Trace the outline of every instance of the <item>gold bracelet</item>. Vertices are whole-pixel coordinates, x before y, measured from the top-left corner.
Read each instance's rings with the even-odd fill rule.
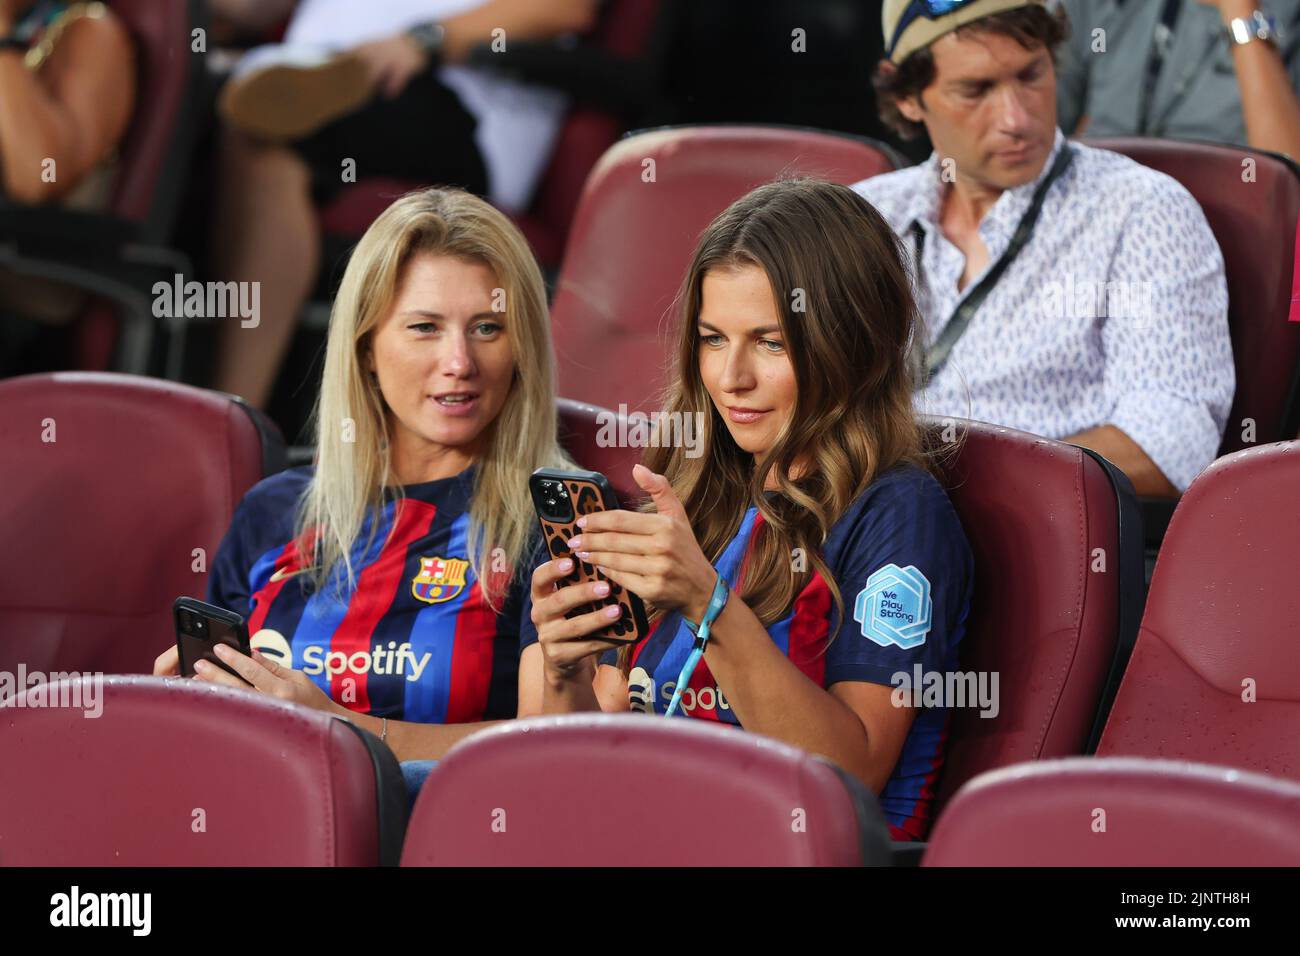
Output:
[[[47,27],[40,41],[26,53],[25,64],[29,70],[35,71],[39,69],[52,53],[55,46],[62,34],[72,22],[82,18],[102,19],[107,12],[104,2],[95,1],[75,3],[66,10]]]

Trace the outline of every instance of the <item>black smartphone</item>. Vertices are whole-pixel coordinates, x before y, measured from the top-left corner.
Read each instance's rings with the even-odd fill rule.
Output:
[[[207,661],[238,677],[235,671],[215,656],[214,647],[217,643],[229,645],[246,655],[252,655],[246,621],[239,614],[190,597],[179,597],[172,605],[181,676],[194,676],[194,663],[199,660]]]
[[[639,597],[608,578],[589,563],[581,560],[568,547],[567,541],[581,533],[575,522],[582,515],[619,508],[618,500],[607,478],[599,472],[544,469],[536,470],[530,477],[530,489],[546,546],[552,558],[571,558],[574,562],[573,571],[561,580],[561,586],[584,582],[607,581],[611,587],[607,598],[579,606],[565,616],[570,618],[594,611],[603,606],[617,605],[622,608],[621,616],[604,629],[593,633],[592,637],[616,644],[635,644],[644,638],[649,631],[644,604]]]

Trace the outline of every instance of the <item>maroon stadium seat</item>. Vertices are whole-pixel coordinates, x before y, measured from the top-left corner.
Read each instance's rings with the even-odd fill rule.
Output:
[[[483,731],[452,750],[430,775],[412,812],[402,856],[402,866],[518,865],[523,866],[859,865],[888,863],[888,832],[872,794],[823,760],[767,738],[686,719],[656,719],[634,714],[585,714],[524,720]]]
[[[178,128],[193,119],[187,115],[192,69],[192,28],[202,20],[199,8],[186,0],[109,0],[109,6],[130,31],[137,50],[138,106],[120,148],[120,170],[114,190],[113,211],[120,217],[147,224],[159,211],[160,202],[168,207],[169,219],[182,185],[169,167],[180,161],[176,154]]]
[[[7,866],[370,866],[397,863],[406,815],[406,793],[397,759],[379,740],[347,721],[263,695],[176,678],[110,677],[103,679],[98,718],[74,707],[34,707],[30,690],[23,706],[0,707],[0,718],[9,725],[0,736],[0,765],[5,768],[6,786],[0,788],[0,854]],[[85,677],[62,684],[69,691],[85,691]],[[68,697],[64,700],[87,704],[87,697]]]
[[[106,373],[59,373],[0,380],[0,527],[6,546],[0,557],[0,670],[13,670],[20,661],[30,669],[148,673],[156,656],[174,641],[171,604],[178,595],[205,596],[208,567],[242,494],[262,477],[282,467],[284,451],[275,427],[235,397],[159,380]],[[197,548],[204,549],[203,567],[195,571]]]
[[[849,183],[893,169],[896,165],[886,147],[860,138],[802,129],[743,126],[707,126],[657,130],[629,136],[609,150],[589,176],[573,225],[553,305],[560,391],[567,396],[613,409],[624,403],[632,410],[651,411],[657,407],[669,350],[663,330],[667,328],[670,308],[701,232],[727,205],[755,187],[782,176],[809,175]],[[654,182],[645,182],[646,160],[654,160]]]
[[[1289,322],[1298,220],[1300,216],[1300,179],[1295,164],[1282,156],[1245,147],[1137,138],[1088,141],[1092,145],[1120,152],[1179,181],[1200,203],[1223,252],[1230,299],[1229,320],[1236,371],[1236,393],[1221,450],[1222,454],[1250,446],[1243,439],[1243,419],[1255,420],[1255,443],[1263,443],[1294,438],[1300,428],[1300,323]],[[1243,181],[1245,159],[1254,161],[1254,182]]]
[[[962,670],[999,673],[1000,712],[993,718],[981,717],[976,707],[954,710],[936,810],[966,781],[987,770],[1021,762],[1086,753],[1133,641],[1141,611],[1143,561],[1137,505],[1129,480],[1099,457],[1081,448],[1005,428],[971,422],[957,454],[943,464],[941,478],[964,526],[975,558],[974,596],[961,656]]]
[[[1300,785],[1229,769],[1171,761],[1124,758],[1077,758],[1016,766],[986,774],[970,782],[956,796],[936,826],[922,864],[928,866],[1144,866],[1149,867],[1300,866]]]
[[[618,416],[609,410],[565,399],[559,399],[558,406],[560,444],[581,468],[604,473],[618,494],[622,504],[629,506],[645,496],[632,478],[631,468],[641,460],[643,449],[602,442],[601,433],[607,421],[618,422]]]
[[[1300,781],[1300,660],[1296,640],[1300,611],[1300,495],[1300,441],[1246,450],[1217,460],[1193,482],[1177,507],[1156,565],[1139,636],[1098,748],[1098,754],[1169,757],[1238,767]]]
[[[529,210],[513,217],[544,267],[555,267],[559,262],[585,177],[604,151],[614,142],[623,126],[620,117],[609,111],[580,105],[570,112],[560,130],[552,154]],[[326,235],[355,240],[394,199],[427,183],[376,178],[358,181],[320,211],[322,228]],[[602,51],[632,61],[643,57],[654,33],[662,0],[612,0],[605,4],[590,41]]]

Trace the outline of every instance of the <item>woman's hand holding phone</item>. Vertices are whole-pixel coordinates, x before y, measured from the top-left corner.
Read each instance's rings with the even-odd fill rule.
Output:
[[[577,557],[597,566],[607,577],[665,610],[678,610],[697,621],[708,607],[717,574],[698,544],[682,507],[665,478],[638,464],[632,473],[639,486],[651,496],[658,514],[613,510],[586,514],[579,520],[583,532],[574,539]],[[614,646],[610,642],[588,637],[608,625],[618,609],[605,607],[570,619],[565,614],[605,595],[603,582],[583,582],[555,588],[572,571],[571,559],[555,559],[537,567],[532,578],[532,619],[538,633],[548,679],[559,684],[591,675],[584,662]]]
[[[578,522],[583,532],[571,541],[571,546],[580,558],[596,566],[612,580],[665,611],[678,611],[697,622],[706,612],[718,574],[699,546],[684,510],[666,478],[639,464],[633,468],[633,476],[639,486],[650,495],[656,509],[655,514],[617,510],[584,515]]]
[[[153,676],[168,677],[174,677],[180,674],[178,647],[174,644],[156,658],[152,672]]]
[[[213,649],[214,654],[241,676],[235,677],[220,668],[202,660],[195,661],[193,679],[249,690],[255,690],[284,700],[288,700],[318,709],[348,716],[351,712],[337,704],[316,685],[306,674],[280,665],[254,650],[250,657],[225,644],[216,644]],[[179,649],[174,644],[156,658],[152,672],[155,677],[180,677]]]
[[[561,587],[556,587],[573,569],[573,559],[553,559],[538,566],[533,573],[531,587],[532,606],[531,619],[537,631],[547,676],[552,682],[565,682],[583,674],[585,660],[610,649],[613,645],[608,640],[592,639],[588,636],[609,626],[621,614],[618,605],[603,606],[594,611],[568,618],[566,614],[577,608],[608,596],[610,586],[604,581],[574,583]]]
[[[351,716],[352,712],[337,704],[304,673],[281,665],[254,650],[250,657],[227,645],[218,645],[213,649],[216,656],[240,676],[235,677],[209,662],[199,661],[195,663],[196,676],[199,680],[246,690],[251,689],[279,699],[289,701],[343,716]]]

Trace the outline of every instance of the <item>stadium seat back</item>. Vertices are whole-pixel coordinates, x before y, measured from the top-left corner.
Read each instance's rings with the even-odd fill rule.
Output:
[[[242,494],[265,475],[282,467],[284,451],[276,427],[233,397],[160,380],[105,373],[54,373],[0,381],[0,523],[6,547],[0,557],[0,670],[12,670],[21,662],[31,669],[148,673],[156,656],[175,641],[170,606],[178,595],[205,596],[208,570]]]
[[[1300,441],[1259,447],[1221,458],[1195,479],[1176,509],[1155,568],[1138,639],[1098,748],[1100,754],[1177,758],[1238,767],[1300,781],[1300,655],[1297,651],[1300,594],[1296,576],[1300,561]]]
[[[136,107],[117,150],[118,163],[104,227],[111,229],[114,218],[132,223],[135,239],[162,247],[169,245],[187,178],[202,97],[203,61],[192,49],[194,29],[205,25],[202,0],[107,0],[110,7],[130,33],[136,56]],[[64,367],[102,371],[113,367],[123,325],[122,304],[106,297],[92,296],[72,324]],[[138,351],[119,357],[117,366],[143,372]],[[184,258],[169,249],[161,260],[181,269]],[[69,229],[86,228],[79,224]]]
[[[743,126],[704,126],[662,129],[629,136],[608,150],[589,176],[572,226],[553,306],[560,391],[571,398],[616,410],[624,403],[630,410],[653,411],[666,378],[671,307],[702,230],[729,204],[757,186],[783,176],[814,176],[848,184],[895,168],[888,148],[861,138],[802,129]]]
[[[26,691],[21,703],[0,707],[0,763],[7,783],[0,790],[0,849],[6,866],[370,866],[397,863],[404,829],[407,797],[398,761],[381,741],[350,723],[318,711],[262,695],[180,679],[107,677],[99,692],[88,694],[89,677]]]
[[[889,833],[872,794],[826,762],[776,741],[695,720],[650,718],[634,714],[585,714],[523,720],[483,731],[452,750],[430,775],[413,809],[402,858],[403,866],[498,866],[887,865]]]
[[[936,825],[923,860],[924,866],[974,866],[1061,867],[1106,866],[1157,867],[1300,866],[1300,785],[1224,768],[1170,761],[1117,758],[1077,758],[1020,765],[985,774],[962,787]]]
[[[577,105],[566,118],[530,209],[515,218],[543,265],[553,267],[559,264],[586,178],[601,156],[616,140],[623,127],[623,119],[615,114],[588,105]],[[651,47],[663,14],[663,0],[612,0],[603,6],[592,39],[596,46],[613,55],[632,61],[661,58]]]
[[[192,52],[192,30],[204,23],[200,0],[110,0],[109,6],[128,28],[137,47],[137,107],[120,148],[120,162],[113,203],[115,214],[146,225],[148,238],[157,241],[165,239],[180,197],[195,118],[193,114],[202,61]]]
[[[1262,443],[1295,438],[1300,427],[1300,323],[1289,321],[1300,209],[1300,175],[1295,164],[1282,156],[1244,147],[1151,139],[1100,139],[1088,144],[1120,152],[1179,181],[1199,202],[1223,252],[1229,295],[1229,321],[1236,373],[1236,392],[1220,454]],[[1254,422],[1254,434],[1244,438],[1248,419]]]
[[[1132,642],[1140,616],[1143,561],[1136,499],[1127,478],[1081,448],[982,423],[957,422],[958,451],[941,459],[941,477],[965,530],[975,558],[974,596],[961,651],[961,670],[998,676],[998,711],[995,717],[982,717],[980,707],[954,709],[935,811],[967,780],[990,769],[1027,761],[1085,753]],[[942,440],[945,424],[933,426]]]

